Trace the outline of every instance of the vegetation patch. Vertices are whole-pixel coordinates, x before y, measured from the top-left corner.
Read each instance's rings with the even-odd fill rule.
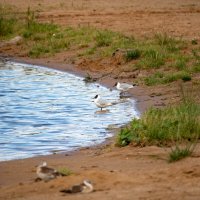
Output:
[[[185,145],[187,146],[183,147],[177,145],[173,148],[171,148],[171,152],[169,154],[169,162],[174,162],[180,160],[189,156],[191,156],[191,155],[193,152],[195,147],[195,143],[191,143],[193,144]]]
[[[106,31],[97,31],[95,39],[96,41],[96,46],[99,47],[110,46],[112,42],[113,38],[113,33],[110,31],[104,30]]]
[[[132,69],[142,70],[147,71],[143,74],[148,74],[148,76],[141,78],[142,83],[149,85],[164,84],[181,79],[184,81],[188,81],[192,79],[193,74],[200,72],[200,48],[197,40],[185,41],[179,38],[175,38],[165,34],[155,34],[155,36],[148,38],[138,39],[132,36],[127,36],[120,33],[107,30],[103,30],[88,26],[70,27],[69,26],[63,27],[57,25],[53,23],[42,23],[37,20],[37,13],[28,8],[26,13],[20,15],[20,18],[12,13],[10,8],[5,10],[4,8],[0,6],[0,33],[0,41],[2,40],[9,39],[18,35],[23,36],[24,40],[20,44],[27,55],[34,58],[51,56],[62,51],[73,51],[72,55],[78,58],[97,59],[108,59],[108,62],[112,62],[115,58],[113,53],[120,49],[120,52],[123,52],[123,56],[119,57],[118,61],[119,65],[133,65]],[[152,73],[154,70],[160,70],[153,75]],[[70,60],[74,60],[74,58],[70,58]],[[121,70],[124,66],[120,66]]]
[[[3,37],[13,34],[15,26],[15,19],[7,19],[0,15],[0,36],[5,36]]]
[[[157,50],[153,49],[148,49],[144,52],[144,56],[143,59],[141,59],[138,65],[143,68],[158,68],[165,64],[165,57],[164,53],[161,52]]]
[[[164,34],[158,33],[160,34],[155,34],[155,40],[158,44],[160,46],[167,49],[170,52],[174,52],[178,51],[184,47],[185,42],[181,39],[177,39],[170,36],[165,33]]]
[[[61,167],[63,168],[59,168],[57,171],[64,176],[68,176],[74,173],[69,169],[65,167]]]
[[[200,137],[200,105],[192,101],[186,100],[179,105],[167,107],[162,109],[152,108],[147,111],[140,119],[133,119],[129,126],[125,128],[121,129],[121,130],[118,136],[117,143],[120,146],[124,146],[133,143],[137,145],[150,144],[165,145],[169,144],[173,144],[178,141],[190,140],[191,141]]]
[[[145,84],[149,86],[151,86],[159,84],[165,84],[170,83],[174,81],[181,80],[186,81],[190,81],[192,78],[190,74],[191,73],[189,73],[185,71],[177,71],[179,72],[175,72],[167,73],[157,72],[145,78],[144,79]]]
[[[141,51],[138,49],[134,49],[132,50],[126,50],[128,51],[124,54],[126,55],[124,56],[126,61],[128,62],[129,61],[138,59],[141,55]]]

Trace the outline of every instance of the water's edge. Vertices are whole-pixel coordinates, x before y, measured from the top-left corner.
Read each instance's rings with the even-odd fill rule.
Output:
[[[39,66],[64,72],[69,73],[78,77],[83,78],[87,76],[88,72],[79,68],[72,64],[61,63],[51,62],[44,60],[40,59],[22,58],[24,59],[18,58],[17,58],[0,54],[0,60],[2,59],[5,61],[18,62],[24,64],[36,65]],[[136,103],[135,106],[139,116],[140,116],[145,112],[147,108],[151,107],[153,105],[147,103],[143,101],[143,97],[141,95],[137,95],[137,92],[133,93],[128,93],[130,94],[130,98],[134,99]],[[109,77],[102,79],[97,80],[95,83],[97,83],[109,89],[113,89],[113,85],[115,84],[117,80],[110,76]],[[136,90],[140,91],[139,90],[141,89],[138,85]],[[103,74],[99,74],[100,77]],[[93,75],[93,73],[90,74]]]
[[[77,69],[73,70],[72,68],[74,67],[72,65],[67,65],[68,67],[70,66],[70,70],[68,72],[67,68],[63,69],[59,69],[59,67],[39,64],[37,64],[27,61],[22,61],[17,59],[7,58],[6,57],[5,61],[18,62],[16,63],[26,64],[35,65],[39,67],[43,67],[51,69],[53,69],[75,75],[83,78],[83,70],[82,72],[81,70],[79,74]],[[109,130],[109,132],[113,132],[113,134],[112,138],[105,139],[101,144],[96,144],[92,145],[92,148],[103,146],[111,143],[116,134],[116,129],[112,130]],[[84,148],[86,147],[80,147],[75,150],[69,151],[66,150],[66,151],[59,152],[59,154],[64,154],[75,151],[77,152],[77,150]],[[111,88],[110,86],[113,84],[105,84],[107,83],[102,84],[102,82],[96,82],[99,84],[105,86],[103,87]],[[37,155],[33,157],[39,157],[40,157],[44,155],[40,155],[38,156]],[[138,113],[137,105],[136,103],[135,107],[136,105],[135,109],[137,110]],[[22,160],[25,159],[29,159],[27,158],[22,158]],[[0,161],[1,162],[8,162],[6,161]],[[17,159],[12,159],[15,160],[19,160]],[[1,56],[0,58],[1,60]],[[134,97],[133,99],[135,99]],[[86,148],[88,148],[87,146]],[[51,155],[50,153],[49,155]],[[45,154],[44,156],[46,156]],[[31,158],[30,156],[29,158]],[[111,81],[112,83],[112,80]]]

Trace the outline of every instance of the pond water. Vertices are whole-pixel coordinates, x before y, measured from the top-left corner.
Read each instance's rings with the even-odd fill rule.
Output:
[[[99,110],[91,99],[97,94],[99,94],[108,101],[115,101],[119,100],[119,92],[115,90],[111,91],[108,89],[95,83],[87,84],[83,81],[83,78],[67,73],[39,66],[10,62],[6,62],[0,61],[0,161],[31,157],[39,155],[44,155],[62,151],[70,151],[79,148],[99,144],[113,134],[106,129],[110,125],[115,125],[120,126],[128,122],[134,117],[138,116],[135,106],[135,102],[132,98],[126,101],[109,107],[109,112],[101,113],[95,111]]]

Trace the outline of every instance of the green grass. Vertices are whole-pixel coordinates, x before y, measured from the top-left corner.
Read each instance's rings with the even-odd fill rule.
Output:
[[[133,119],[129,126],[121,130],[118,136],[117,143],[120,147],[131,143],[135,143],[139,145],[142,144],[154,144],[163,145],[173,143],[177,141],[192,140],[200,137],[200,105],[197,103],[187,100],[189,101],[185,101],[176,106],[172,106],[161,109],[153,108],[149,109],[140,119]]]
[[[158,84],[161,84],[163,80],[164,74],[161,72],[157,72],[145,78],[144,81],[146,85],[150,86]]]
[[[134,49],[132,50],[127,50],[127,52],[126,52],[124,57],[125,57],[126,62],[130,62],[129,61],[138,59],[141,55],[141,51],[138,49]]]
[[[187,63],[189,59],[188,57],[184,56],[180,55],[182,56],[177,56],[175,63],[175,67],[179,70],[183,70],[186,69],[187,65]]]
[[[112,44],[113,40],[113,32],[105,30],[106,31],[97,31],[95,39],[96,43],[96,46],[99,47],[110,46]]]
[[[45,45],[46,46],[39,44],[35,44],[29,52],[29,56],[35,58],[40,57],[40,55],[45,54],[46,54],[50,53],[50,49]]]
[[[6,10],[0,6],[0,18],[0,41],[2,40],[9,39],[17,35],[23,36],[24,40],[19,45],[23,45],[23,49],[27,51],[27,55],[34,58],[51,56],[62,51],[73,51],[73,56],[77,58],[96,59],[107,59],[112,62],[114,58],[113,53],[118,49],[123,50],[119,52],[125,52],[119,61],[120,65],[133,65],[132,69],[144,70],[148,76],[140,80],[147,85],[165,84],[181,79],[185,81],[188,81],[192,79],[192,75],[200,71],[200,47],[196,40],[192,41],[185,41],[180,38],[174,38],[166,34],[156,34],[152,37],[147,39],[138,39],[132,36],[128,36],[108,30],[103,30],[88,26],[82,27],[62,27],[52,23],[42,23],[37,20],[37,13],[28,8],[25,14],[19,17],[15,16],[10,8]],[[161,71],[153,74],[151,73],[158,69]]]
[[[181,79],[184,81],[189,81],[191,80],[191,76],[188,72],[184,71],[180,71],[172,73],[166,75],[164,78],[163,82],[161,83],[168,83]]]
[[[164,73],[162,72],[157,72],[145,78],[144,79],[145,84],[149,86],[151,86],[159,84],[165,84],[173,82],[178,80],[189,81],[192,79],[191,75],[189,75],[191,74],[185,71],[179,71],[177,72]]]
[[[56,170],[64,176],[68,176],[74,173],[69,169],[65,167],[61,167],[63,168],[58,168],[60,169]]]
[[[137,64],[138,67],[141,68],[147,69],[148,68],[159,68],[165,64],[165,58],[166,56],[164,51],[160,49],[160,50],[155,47],[151,46],[149,47],[145,47],[147,48],[143,50],[143,55],[140,60]]]
[[[7,19],[0,15],[0,36],[4,37],[10,35],[14,33],[15,23],[15,19],[11,18],[12,19]]]
[[[198,43],[199,42],[195,39],[194,38],[191,42],[192,45],[197,45]]]
[[[155,34],[155,40],[158,44],[160,46],[166,49],[171,52],[175,52],[183,48],[184,46],[184,41],[180,39],[176,39],[172,37],[171,37],[165,33],[163,34]]]
[[[7,39],[5,38],[9,38],[10,35],[14,34],[16,26],[14,25],[16,25],[16,21],[15,16],[14,16],[10,14],[11,12],[11,7],[9,6],[5,6],[7,5],[0,4],[0,38]]]
[[[192,68],[192,70],[195,74],[196,73],[200,72],[200,61],[199,61],[195,63],[194,64]]]
[[[180,160],[189,156],[191,156],[191,155],[193,152],[195,147],[195,143],[193,143],[189,145],[184,146],[186,147],[181,147],[177,145],[173,148],[171,148],[171,151],[169,153],[169,159],[168,159],[170,163],[173,162]]]

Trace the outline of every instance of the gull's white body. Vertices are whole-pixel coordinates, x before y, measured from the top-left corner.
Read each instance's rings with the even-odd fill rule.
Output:
[[[119,81],[116,85],[116,87],[119,91],[124,92],[128,91],[129,89],[133,88],[133,85],[132,85],[125,83],[119,83]]]
[[[89,193],[93,191],[94,189],[92,183],[88,180],[84,180],[83,183],[82,193]]]
[[[101,111],[103,107],[104,108],[112,105],[112,103],[106,101],[101,98],[100,95],[96,95],[95,98],[94,103],[95,103],[97,107],[101,108]]]
[[[48,181],[57,177],[55,176],[58,176],[58,173],[55,169],[47,167],[47,163],[45,162],[42,163],[42,164],[37,167],[36,173],[38,177],[39,178],[45,181]]]
[[[89,180],[84,180],[81,184],[75,185],[73,185],[70,189],[66,189],[60,190],[60,192],[69,193],[88,193],[93,192],[94,188],[92,184]]]

